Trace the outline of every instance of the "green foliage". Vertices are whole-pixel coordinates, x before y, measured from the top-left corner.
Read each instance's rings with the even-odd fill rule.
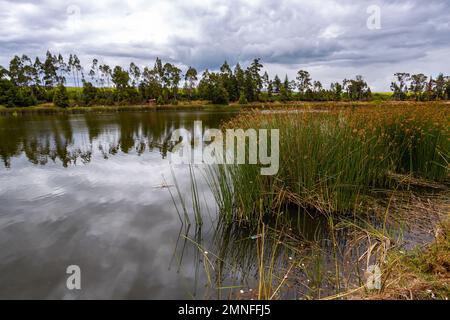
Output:
[[[232,102],[304,101],[377,100],[381,101],[391,98],[387,95],[377,94],[373,96],[368,85],[361,76],[349,80],[345,79],[342,83],[333,83],[329,89],[325,89],[319,81],[314,81],[308,71],[299,70],[294,81],[290,81],[286,78],[283,83],[276,74],[272,80],[259,59],[255,59],[244,69],[238,62],[233,70],[226,60],[220,68],[220,72],[205,71],[197,85],[198,71],[190,66],[184,75],[178,67],[170,63],[164,63],[157,57],[153,67],[140,67],[132,61],[126,71],[120,66],[111,67],[105,64],[100,64],[98,59],[93,59],[90,69],[86,74],[77,55],[71,53],[67,62],[61,54],[53,54],[48,50],[42,63],[38,56],[33,60],[25,55],[12,57],[8,70],[0,66],[0,78],[3,82],[0,100],[4,106],[26,106],[53,101],[55,88],[70,79],[79,91],[69,91],[69,100],[78,105],[90,106],[98,104],[105,105],[144,104],[151,100],[155,99],[164,104],[175,103],[197,99],[207,100],[214,104],[220,104]],[[395,73],[395,81],[391,82],[392,98],[398,100],[414,99],[421,101],[450,99],[450,77],[439,74],[436,79],[428,78],[423,74]],[[184,80],[182,89],[179,83]],[[85,75],[91,79],[86,81]]]
[[[157,100],[157,104],[160,105],[164,105],[165,103],[163,98],[162,95],[159,95]]]
[[[242,90],[240,94],[239,100],[239,104],[244,105],[248,103],[247,99],[243,90]]]
[[[53,102],[55,106],[63,108],[65,108],[69,107],[69,97],[65,86],[61,84],[57,86],[54,92]]]
[[[284,102],[289,101],[291,98],[292,94],[292,90],[291,85],[289,81],[288,77],[286,74],[284,82],[281,88],[280,89],[280,100]]]
[[[14,85],[12,81],[5,79],[0,79],[0,105],[4,105],[7,107],[25,107],[34,105],[37,103],[37,99],[35,97],[31,88],[27,87],[18,87]]]
[[[218,81],[213,85],[212,92],[212,97],[211,102],[214,104],[222,104],[227,105],[229,102],[229,98],[228,93],[224,86],[222,82]]]
[[[83,84],[82,97],[82,103],[87,106],[94,105],[97,101],[97,95],[99,90],[95,87],[89,82],[84,82]]]
[[[354,101],[359,100],[367,100],[371,98],[371,91],[368,85],[364,80],[362,76],[358,75],[355,79],[349,79],[351,80],[345,79],[343,82],[343,88],[346,92],[346,97],[350,100]]]
[[[307,91],[311,89],[311,78],[309,72],[308,72],[304,70],[300,70],[299,72],[298,70],[297,76],[298,86],[299,92],[304,93]]]
[[[195,68],[189,67],[185,75],[185,84],[184,88],[186,93],[189,100],[192,100],[194,96],[195,92],[195,87],[197,79],[198,81],[197,74],[198,76],[197,71]]]
[[[339,83],[335,83],[331,85],[331,91],[333,98],[334,101],[340,101],[342,97],[342,92],[343,88],[341,84]]]
[[[408,87],[407,83],[410,79],[410,74],[408,73],[397,73],[394,75],[397,79],[391,83],[391,89],[393,92],[393,98],[397,100],[405,100],[407,97]]]
[[[289,101],[290,99],[290,95],[288,91],[285,86],[282,86],[280,90],[280,95],[279,97],[280,101],[285,102]]]
[[[124,70],[119,66],[115,66],[112,76],[112,81],[118,90],[126,89],[129,85],[130,77],[128,72]]]

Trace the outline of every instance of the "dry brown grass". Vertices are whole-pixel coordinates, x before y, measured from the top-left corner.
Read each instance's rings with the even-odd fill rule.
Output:
[[[386,299],[417,300],[438,299],[447,300],[450,296],[450,217],[447,205],[447,213],[443,221],[435,226],[434,230],[435,241],[432,243],[406,253],[400,250],[394,250],[388,253],[388,257],[387,262],[383,269],[383,286],[381,290],[377,292],[369,292],[359,291],[350,298],[357,299]]]

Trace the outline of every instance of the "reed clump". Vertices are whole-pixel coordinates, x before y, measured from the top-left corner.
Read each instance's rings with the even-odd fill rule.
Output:
[[[438,104],[405,105],[395,106],[378,106],[365,108],[345,109],[330,108],[327,112],[302,111],[296,112],[275,113],[255,111],[247,114],[242,114],[224,125],[225,128],[258,129],[280,129],[280,167],[276,176],[261,176],[259,167],[254,165],[218,165],[208,168],[208,181],[222,213],[228,220],[254,224],[264,218],[277,217],[287,205],[294,205],[309,211],[332,214],[367,212],[374,198],[381,197],[385,192],[412,188],[411,181],[427,181],[447,185],[449,180],[450,138],[450,107]]]

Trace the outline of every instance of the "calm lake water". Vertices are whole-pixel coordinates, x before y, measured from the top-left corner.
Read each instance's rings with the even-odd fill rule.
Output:
[[[0,117],[0,285],[0,298],[80,299],[103,298],[179,299],[204,298],[205,274],[198,265],[202,260],[198,247],[187,239],[168,187],[173,184],[174,174],[183,193],[189,191],[189,168],[181,166],[171,169],[168,159],[168,141],[173,130],[180,128],[192,129],[195,120],[202,120],[204,128],[218,128],[221,122],[234,116],[233,112],[163,112],[156,112],[8,117]],[[214,201],[202,195],[209,209],[201,233],[188,232],[206,247],[211,246],[215,235],[212,231],[216,212]],[[69,291],[66,286],[66,267],[77,264],[81,269],[82,290]],[[199,189],[205,190],[206,186],[200,183]]]
[[[98,114],[0,117],[0,299],[15,298],[24,299],[181,299],[254,298],[259,278],[259,230],[247,230],[241,226],[225,226],[220,223],[216,204],[204,176],[205,168],[201,166],[173,165],[169,164],[171,132],[182,127],[193,132],[196,119],[202,121],[203,130],[220,127],[221,122],[236,116],[237,112],[229,111],[176,112],[170,111]],[[289,269],[289,276],[279,297],[293,299],[331,295],[336,292],[334,276],[336,259],[341,266],[340,275],[358,286],[365,267],[357,246],[355,254],[346,254],[348,237],[344,231],[337,234],[338,253],[327,230],[328,221],[319,214],[313,215],[293,212],[292,225],[279,234],[268,231],[264,246],[264,264],[273,268],[278,277],[274,280],[277,286]],[[195,172],[203,222],[201,227],[196,227],[192,202],[191,172]],[[66,269],[70,264],[81,267],[81,290],[68,290]],[[177,185],[192,224],[189,228],[186,224]],[[415,242],[422,237],[406,232],[400,235]],[[289,235],[301,236],[300,242]]]

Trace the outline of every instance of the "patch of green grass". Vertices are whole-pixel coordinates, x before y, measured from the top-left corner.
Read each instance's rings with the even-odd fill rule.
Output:
[[[372,100],[377,101],[388,101],[392,99],[392,92],[374,92],[376,93],[372,93]]]
[[[213,105],[186,104],[172,105],[128,105],[106,106],[96,106],[82,107],[78,106],[65,108],[60,108],[56,107],[51,103],[36,106],[20,108],[19,107],[11,108],[0,108],[0,116],[10,115],[16,113],[20,115],[25,114],[58,114],[63,113],[67,114],[84,113],[91,113],[114,112],[137,111],[171,110],[174,111],[200,111],[204,110],[215,111],[237,111],[241,109],[235,106]]]

